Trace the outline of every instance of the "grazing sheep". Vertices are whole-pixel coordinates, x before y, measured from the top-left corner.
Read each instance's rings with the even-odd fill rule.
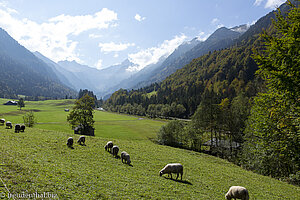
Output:
[[[11,129],[12,129],[12,123],[9,121],[7,121],[6,124],[6,128]]]
[[[85,145],[85,136],[80,136],[77,142],[77,143],[81,145]]]
[[[19,133],[21,130],[21,128],[20,124],[16,124],[15,127],[15,133]]]
[[[243,187],[239,186],[232,186],[226,194],[225,197],[227,200],[231,200],[232,198],[236,200],[237,199],[245,200],[249,200],[249,194],[247,189]]]
[[[26,127],[23,123],[20,128],[21,128],[20,131],[23,132],[24,132]]]
[[[177,174],[176,181],[178,178],[180,173],[181,175],[181,179],[182,181],[183,170],[183,166],[179,163],[170,163],[172,164],[168,164],[159,172],[161,177],[164,174],[168,174],[169,177],[170,175],[172,180],[172,173],[176,173]]]
[[[131,163],[130,156],[127,152],[123,151],[121,154],[121,160],[123,164],[123,160],[125,160],[125,163],[130,164]]]
[[[1,120],[0,118],[0,125],[4,125],[5,121],[6,120],[2,118]]]
[[[113,143],[114,142],[110,141],[106,143],[108,144],[105,145],[105,150],[111,152],[111,150],[113,146]]]
[[[73,145],[74,141],[72,137],[69,137],[67,140],[67,146],[71,148]]]
[[[113,156],[117,157],[119,151],[119,147],[115,145],[112,147],[112,152]]]

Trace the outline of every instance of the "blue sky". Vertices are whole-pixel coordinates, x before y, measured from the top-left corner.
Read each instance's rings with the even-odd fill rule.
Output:
[[[243,24],[251,24],[285,1],[283,0],[212,0],[207,1],[199,0],[8,0],[0,0],[0,27],[4,29],[21,44],[32,51],[38,51],[56,62],[62,60],[74,60],[80,63],[101,69],[120,63],[127,58],[137,66],[135,70],[141,69],[147,65],[157,62],[160,57],[169,55],[178,45],[195,37],[204,40],[220,26],[231,27]]]

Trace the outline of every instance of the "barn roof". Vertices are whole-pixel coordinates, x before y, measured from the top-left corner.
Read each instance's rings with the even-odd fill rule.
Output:
[[[11,101],[7,101],[6,103],[3,104],[6,105],[17,105],[17,101],[9,100]]]

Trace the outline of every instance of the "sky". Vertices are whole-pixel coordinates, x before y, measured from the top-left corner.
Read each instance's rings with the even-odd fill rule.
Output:
[[[286,0],[176,0],[0,0],[0,27],[6,31],[16,40],[32,52],[37,51],[56,62],[64,60],[73,61],[99,69],[103,69],[121,63],[128,58],[134,65],[133,70],[139,70],[148,65],[156,63],[161,56],[167,56],[173,52],[177,46],[196,37],[200,40],[204,40],[218,28],[224,26],[230,28],[238,25],[255,23],[258,19],[273,10]]]

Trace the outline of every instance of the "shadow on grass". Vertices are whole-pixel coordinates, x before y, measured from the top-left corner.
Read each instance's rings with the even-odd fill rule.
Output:
[[[72,146],[68,146],[68,148],[73,149],[75,148]]]
[[[178,180],[172,178],[164,177],[166,179],[170,180],[181,183],[190,185],[194,185],[190,182],[185,180],[180,180],[176,179]]]
[[[120,159],[122,158],[118,155],[114,156],[115,159]]]
[[[130,164],[123,162],[122,163],[127,165],[131,167],[133,167],[133,166],[130,162]]]

